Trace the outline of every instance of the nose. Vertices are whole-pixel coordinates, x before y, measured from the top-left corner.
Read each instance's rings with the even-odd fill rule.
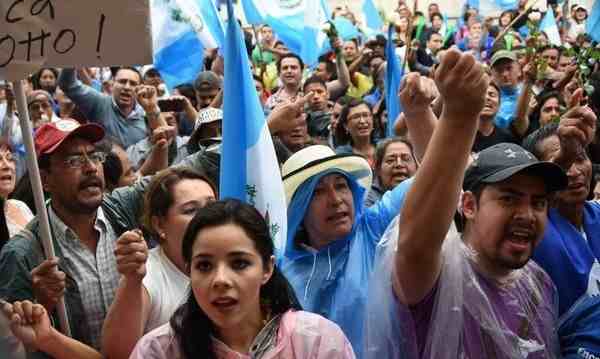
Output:
[[[213,282],[213,288],[223,289],[231,287],[231,283],[230,272],[225,264],[220,264],[216,266]]]
[[[515,219],[517,219],[531,223],[534,219],[534,217],[533,204],[529,201],[523,201],[523,203],[519,206],[517,208],[514,215]]]

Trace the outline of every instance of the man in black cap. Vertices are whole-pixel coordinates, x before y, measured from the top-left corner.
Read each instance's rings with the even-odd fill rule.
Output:
[[[502,143],[488,148],[477,154],[468,169],[464,172],[477,128],[479,114],[484,106],[487,79],[473,57],[449,49],[436,76],[436,83],[445,104],[444,111],[431,139],[424,159],[406,196],[398,224],[399,231],[389,236],[398,243],[387,246],[395,252],[390,254],[392,272],[389,279],[381,278],[388,292],[392,292],[405,310],[400,310],[396,322],[409,323],[401,329],[404,338],[413,338],[418,357],[437,358],[479,357],[492,358],[554,358],[556,339],[554,328],[556,317],[555,289],[548,275],[530,259],[534,249],[543,236],[546,223],[549,194],[565,187],[567,182],[564,172],[555,164],[538,160],[518,145]],[[464,232],[460,236],[452,225],[459,200],[465,223]],[[464,190],[461,198],[461,183]],[[382,313],[390,313],[384,308]]]
[[[219,94],[222,88],[222,81],[220,77],[215,73],[211,71],[204,71],[199,74],[194,83],[194,88],[196,92],[196,97],[198,104],[198,110],[205,108],[211,105],[211,104]]]

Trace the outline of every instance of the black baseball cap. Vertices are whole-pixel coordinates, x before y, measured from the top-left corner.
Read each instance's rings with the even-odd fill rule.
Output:
[[[544,182],[549,193],[565,189],[568,184],[568,179],[564,171],[557,165],[551,162],[544,161],[540,161],[532,154],[520,146],[512,143],[500,143],[485,149],[480,152],[473,155],[474,160],[467,169],[465,175],[463,183],[463,190],[472,190],[481,184],[491,184],[503,181],[518,173],[525,172],[532,175],[540,177]]]

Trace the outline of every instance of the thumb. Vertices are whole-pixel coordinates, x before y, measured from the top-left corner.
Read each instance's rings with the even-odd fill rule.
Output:
[[[569,108],[577,107],[580,106],[581,102],[583,98],[583,89],[581,88],[577,88],[574,92],[569,102]]]
[[[297,108],[301,108],[309,101],[315,96],[314,92],[310,91],[310,92],[301,98],[297,101],[294,103],[299,107]]]

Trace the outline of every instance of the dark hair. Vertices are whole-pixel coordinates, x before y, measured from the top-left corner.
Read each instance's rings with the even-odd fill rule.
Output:
[[[431,31],[427,33],[425,38],[426,42],[429,42],[434,35],[437,35],[443,38],[441,34],[439,32],[435,31]]]
[[[443,21],[444,19],[442,14],[438,12],[433,12],[430,16],[430,22],[432,22],[435,17],[441,18],[439,19]],[[433,3],[431,4],[430,5],[430,6],[435,4]]]
[[[553,90],[545,90],[541,92],[536,96],[536,105],[533,109],[530,114],[530,128],[538,128],[541,126],[540,121],[541,110],[543,106],[549,99],[556,98],[561,106],[566,106],[562,96],[559,91]]]
[[[319,63],[324,63],[326,72],[330,74],[332,77],[330,78],[337,76],[335,63],[334,63],[327,58],[326,57],[322,57],[319,59]]]
[[[140,83],[142,82],[143,78],[139,70],[134,67],[130,66],[120,66],[122,67],[111,68],[113,80],[121,70],[127,70],[135,72],[138,76]]]
[[[289,58],[295,58],[299,63],[301,72],[304,68],[304,64],[301,58],[297,55],[291,52],[288,52],[288,53],[281,55],[281,56],[277,62],[276,64],[278,73],[281,73],[281,64],[284,59]]]
[[[389,146],[394,143],[402,143],[406,145],[409,149],[412,157],[416,164],[418,163],[414,154],[414,149],[412,143],[407,140],[400,137],[392,137],[379,142],[376,147],[375,158],[375,166],[376,172],[380,171],[386,151]]]
[[[335,132],[335,140],[338,145],[343,145],[348,144],[352,145],[352,140],[350,135],[347,131],[344,125],[348,124],[348,116],[351,109],[358,106],[362,105],[366,105],[372,113],[371,106],[362,99],[358,99],[352,98],[349,102],[345,104],[341,112]]]
[[[0,252],[4,246],[8,241],[10,238],[10,236],[6,219],[6,213],[4,208],[6,203],[6,201],[4,198],[0,197]]]
[[[555,123],[550,123],[538,129],[530,134],[523,140],[522,147],[533,154],[536,158],[541,159],[542,154],[541,150],[542,149],[538,147],[540,143],[546,139],[551,137],[557,135],[559,124]]]
[[[198,233],[205,229],[228,224],[239,226],[252,241],[264,264],[269,262],[274,253],[274,245],[270,235],[269,228],[263,217],[254,207],[234,199],[229,199],[222,201],[213,202],[199,210],[189,224],[185,233],[182,245],[182,254],[186,265],[191,266],[192,248],[197,239]],[[214,351],[211,337],[214,332],[213,324],[207,315],[198,304],[192,290],[186,303],[179,307],[170,320],[170,324],[178,341],[181,351],[186,358],[216,358]],[[301,308],[290,284],[277,267],[274,267],[273,274],[267,283],[263,285],[260,291],[261,304],[267,305],[271,315],[275,316],[286,312],[291,309],[300,310]]]
[[[319,77],[315,75],[311,75],[304,83],[303,88],[303,92],[306,92],[306,88],[311,84],[315,84],[315,83],[320,85],[326,90],[327,90],[327,86],[325,82]]]
[[[43,67],[34,74],[32,75],[31,80],[33,87],[34,90],[41,90],[43,89],[40,84],[40,80],[42,75],[44,71],[51,71],[54,75],[58,82],[59,72],[56,68],[48,67]],[[53,90],[54,92],[56,89],[56,85]]]
[[[153,234],[157,235],[152,225],[152,217],[165,217],[169,209],[173,204],[174,198],[172,190],[174,186],[184,179],[196,179],[201,180],[207,183],[217,197],[218,193],[216,187],[210,179],[205,175],[187,167],[170,167],[161,171],[153,177],[147,188],[144,198],[143,216],[142,221],[147,230]]]
[[[174,89],[178,90],[179,93],[187,98],[191,103],[194,108],[197,108],[197,105],[196,92],[193,85],[190,83],[185,83],[174,87]]]

